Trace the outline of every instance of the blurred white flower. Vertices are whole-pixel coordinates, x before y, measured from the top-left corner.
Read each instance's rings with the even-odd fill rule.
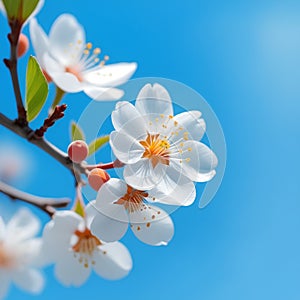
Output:
[[[132,260],[129,252],[125,246],[119,242],[111,243],[105,243],[91,233],[89,227],[93,216],[97,213],[92,205],[87,205],[85,212],[87,217],[83,218],[73,211],[60,211],[56,212],[53,219],[46,225],[43,236],[43,251],[46,257],[48,257],[49,262],[55,262],[55,274],[58,280],[66,286],[80,286],[85,283],[90,275],[92,269],[100,276],[104,278],[113,280],[122,278],[128,274],[132,268]]]
[[[79,24],[74,16],[67,14],[63,14],[57,18],[50,31],[49,38],[34,18],[30,23],[30,34],[33,46],[38,60],[44,70],[52,79],[57,86],[66,92],[73,93],[84,91],[87,95],[95,100],[115,100],[120,99],[125,93],[121,90],[113,88],[128,81],[135,71],[137,66],[136,63],[122,63],[107,65],[105,64],[109,57],[105,55],[101,62],[99,56],[101,52],[100,48],[93,49],[92,43],[86,43],[84,28]]]
[[[112,114],[112,121],[115,129],[110,136],[110,144],[114,153],[119,160],[126,164],[124,171],[124,177],[127,183],[133,187],[140,190],[147,190],[156,187],[160,192],[171,193],[177,185],[187,184],[188,181],[205,182],[211,179],[215,174],[215,169],[217,165],[217,158],[210,148],[198,141],[203,137],[205,130],[205,123],[199,111],[184,112],[174,116],[171,99],[166,89],[158,84],[148,84],[143,87],[138,96],[134,106],[128,102],[118,102],[115,110]],[[180,202],[179,198],[176,204]]]
[[[129,222],[133,232],[138,239],[147,244],[158,246],[163,245],[167,245],[172,238],[174,233],[174,226],[172,220],[166,212],[160,208],[149,204],[144,200],[153,201],[159,201],[159,199],[155,199],[155,195],[148,192],[137,190],[129,186],[123,181],[119,179],[112,178],[101,187],[98,193],[95,205],[98,213],[94,218],[91,224],[91,229],[94,234],[109,242],[118,240],[124,236],[128,228]]]
[[[36,267],[40,264],[41,239],[33,237],[40,231],[40,222],[31,212],[26,209],[20,209],[5,226],[2,218],[0,216],[0,299],[4,298],[8,291],[9,287],[12,282],[21,289],[33,293],[37,293],[41,292],[44,286],[44,278],[40,271]]]
[[[43,6],[44,4],[44,0],[39,0],[39,1],[35,9],[32,14],[31,14],[29,18],[25,23],[26,24],[27,24],[29,20],[30,22],[30,19],[34,18],[39,12]],[[0,11],[5,15],[6,15],[6,11],[3,3],[2,0],[0,0]]]

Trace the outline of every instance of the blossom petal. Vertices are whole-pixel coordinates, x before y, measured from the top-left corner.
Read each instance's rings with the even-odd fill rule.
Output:
[[[139,190],[147,190],[152,189],[156,185],[157,185],[165,173],[166,166],[159,164],[153,169],[150,159],[142,159],[135,163],[131,164],[125,165],[123,175],[126,183],[135,188]]]
[[[138,140],[144,139],[147,134],[147,130],[144,119],[137,110],[132,104],[126,101],[116,103],[116,109],[112,113],[112,121],[114,128],[118,131],[122,131],[126,133],[132,137]]]
[[[41,292],[44,288],[45,282],[44,278],[41,272],[35,269],[24,269],[13,273],[13,280],[16,285],[22,289],[29,292],[34,293],[36,294]]]
[[[1,240],[5,237],[5,233],[6,227],[4,222],[1,216],[0,217],[0,240]]]
[[[169,168],[167,168],[165,176],[163,176],[161,180],[156,187],[149,192],[149,196],[153,197],[148,200],[152,201],[154,196],[156,202],[171,205],[187,206],[192,204],[194,201],[196,196],[196,192],[194,184],[191,180],[170,166]]]
[[[91,266],[86,267],[85,268],[84,263],[80,263],[78,259],[74,257],[74,253],[70,251],[65,255],[63,259],[60,260],[56,263],[54,272],[56,277],[63,285],[67,287],[72,286],[78,287],[84,284],[87,280],[90,275],[91,271]]]
[[[43,59],[44,54],[48,51],[49,45],[49,41],[47,35],[38,23],[36,19],[31,19],[29,28],[31,41],[37,58],[42,68],[45,68],[44,61],[44,57]]]
[[[130,136],[121,132],[119,132],[113,131],[110,135],[110,144],[113,151],[116,157],[122,162],[128,164],[136,163],[142,156],[144,152],[144,147],[136,140]]]
[[[70,66],[76,64],[79,60],[85,47],[85,35],[84,28],[79,24],[74,16],[67,14],[61,14],[56,20],[52,26],[49,36],[49,51],[53,57],[57,59],[59,62],[65,66]]]
[[[102,277],[106,279],[114,280],[119,279],[125,277],[129,273],[132,268],[132,259],[130,254],[128,250],[122,243],[118,242],[109,243],[99,246],[99,251],[95,252],[95,257],[94,255],[95,262],[94,269],[97,274]]]
[[[96,101],[113,101],[118,100],[124,95],[124,91],[114,88],[110,88],[98,87],[86,84],[86,85],[83,90],[89,97]]]
[[[91,231],[101,240],[108,242],[116,241],[120,239],[126,232],[128,227],[128,216],[123,205],[119,205],[115,203],[117,201],[125,195],[127,191],[127,187],[126,183],[119,179],[112,178],[101,187],[98,192],[96,200],[96,209],[98,210],[98,214],[94,218],[91,224]]]
[[[72,74],[67,72],[62,72],[64,73],[48,73],[51,77],[54,82],[59,88],[68,93],[76,93],[82,91],[84,87],[84,84],[81,83],[77,78],[77,77]]]
[[[182,148],[183,152],[175,154],[172,158],[172,162],[177,169],[181,169],[185,176],[189,177],[192,181],[201,182],[205,182],[209,180],[213,177],[215,173],[214,169],[216,168],[218,161],[216,156],[211,149],[204,144],[193,140],[189,140],[184,143]]]
[[[201,112],[197,111],[187,111],[189,112],[184,112],[175,116],[172,121],[173,121],[175,126],[171,129],[173,132],[177,132],[178,134],[172,136],[172,141],[175,142],[183,138],[183,135],[187,133],[188,138],[193,140],[200,141],[204,134],[206,129],[206,125],[204,119],[201,118]]]
[[[39,219],[36,218],[34,214],[29,211],[28,209],[22,208],[14,215],[7,225],[7,230],[6,234],[9,236],[13,236],[15,239],[20,240],[25,240],[30,238],[36,235],[40,229],[41,225]]]
[[[137,97],[135,105],[139,112],[143,115],[147,115],[151,114],[158,115],[173,115],[173,109],[171,100],[170,96],[168,92],[164,87],[156,83],[152,86],[151,84],[147,84],[142,88]]]
[[[130,214],[130,218],[131,226],[133,232],[138,239],[147,244],[157,246],[163,245],[167,245],[172,238],[174,234],[174,226],[172,220],[167,213],[163,210],[157,207],[149,205],[146,205],[147,208],[145,208],[141,211],[137,211]]]
[[[128,81],[135,71],[137,67],[137,63],[119,63],[99,67],[90,71],[84,72],[83,77],[85,81],[93,85],[104,87],[112,87],[120,85]]]
[[[70,211],[59,211],[54,215],[54,219],[48,223],[45,227],[43,235],[43,253],[50,262],[59,259],[69,249],[71,237],[77,229],[79,225],[83,222],[82,218],[74,212]]]

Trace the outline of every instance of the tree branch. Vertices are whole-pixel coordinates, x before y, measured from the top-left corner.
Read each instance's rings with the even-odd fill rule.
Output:
[[[67,206],[70,202],[70,200],[66,198],[57,199],[40,197],[26,193],[15,188],[14,188],[7,184],[0,181],[0,191],[11,198],[16,200],[17,199],[35,206],[36,207],[42,210],[47,213],[51,218],[55,212],[55,208],[62,208]]]
[[[113,162],[102,164],[90,165],[86,165],[85,168],[90,171],[96,168],[100,168],[104,170],[108,169],[119,168],[123,167],[125,164],[120,161],[117,159]]]
[[[19,82],[17,68],[17,52],[18,42],[22,26],[16,19],[14,22],[10,22],[11,33],[7,35],[10,43],[10,59],[4,59],[4,62],[10,72],[11,77],[17,106],[18,116],[17,122],[22,125],[26,125],[28,124],[27,120],[26,111],[24,107]]]
[[[11,120],[1,113],[0,114],[0,124],[7,128],[16,134],[23,138],[27,140],[38,147],[58,161],[58,162],[71,171],[75,177],[75,172],[78,173],[86,174],[86,169],[80,164],[73,163],[69,158],[68,155],[43,138],[37,137],[32,129],[27,125],[26,126],[19,124],[17,120],[15,121]]]

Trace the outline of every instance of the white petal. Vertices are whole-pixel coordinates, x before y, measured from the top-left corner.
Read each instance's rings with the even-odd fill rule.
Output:
[[[129,273],[132,268],[132,259],[130,254],[127,248],[122,244],[118,242],[113,242],[115,243],[110,243],[99,246],[99,251],[95,253],[94,257],[95,261],[94,269],[97,274],[106,279],[114,280],[119,279],[125,277]]]
[[[41,272],[37,270],[33,269],[26,269],[13,273],[13,280],[15,284],[19,287],[24,290],[35,294],[39,293],[43,290],[45,283],[44,278]]]
[[[7,295],[10,285],[11,281],[10,274],[4,270],[1,270],[0,268],[0,299],[5,299],[3,298]]]
[[[182,138],[183,138],[183,134],[187,132],[188,134],[188,138],[193,140],[200,141],[204,134],[206,129],[206,125],[204,119],[201,118],[201,112],[197,111],[190,111],[188,112],[184,112],[175,116],[172,120],[172,122],[178,126],[172,128],[172,132],[177,132],[178,134],[172,136],[172,141],[176,141]],[[179,131],[178,128],[182,128]]]
[[[2,0],[0,2],[0,11],[4,13],[6,16],[6,12],[3,2],[2,4]],[[0,298],[1,298],[1,297],[0,296]]]
[[[124,91],[114,88],[106,88],[98,87],[86,84],[84,85],[86,85],[83,90],[89,97],[96,101],[113,101],[118,100],[124,95]]]
[[[145,150],[144,148],[137,140],[130,136],[124,133],[120,132],[113,131],[110,135],[110,145],[116,157],[122,162],[128,164],[136,163],[139,159],[140,160]]]
[[[183,152],[182,154],[178,153],[173,155],[171,161],[173,166],[182,171],[184,175],[194,181],[199,182],[204,182],[211,179],[215,173],[214,169],[216,168],[218,161],[216,156],[209,147],[202,143],[193,140],[189,140],[184,142],[182,148]]]
[[[43,69],[45,68],[43,56],[48,51],[49,47],[49,43],[48,38],[44,31],[38,23],[36,19],[32,19],[30,22],[30,26],[29,28],[30,32],[30,36],[32,44],[33,47],[38,61]]]
[[[113,64],[97,68],[90,71],[86,71],[83,75],[84,80],[91,84],[96,85],[102,87],[114,87],[122,84],[129,80],[135,71],[137,67],[137,63],[120,63],[116,64]]]
[[[0,217],[0,242],[5,236],[6,227],[4,222],[1,216]]]
[[[18,240],[24,240],[30,238],[34,236],[39,232],[41,225],[39,219],[36,218],[34,214],[29,211],[28,209],[22,208],[14,215],[7,225],[7,234],[8,236],[12,236]]]
[[[48,223],[45,227],[43,235],[43,254],[47,257],[49,261],[54,261],[61,257],[69,248],[71,239],[72,236],[79,226],[83,221],[81,217],[75,213],[71,211],[58,211],[55,215],[53,220]]]
[[[132,104],[126,101],[116,103],[116,109],[112,113],[112,122],[114,127],[117,131],[121,131],[121,130],[134,138],[138,140],[143,140],[147,134],[147,128],[144,119],[137,110]]]
[[[77,22],[76,18],[71,15],[67,14],[63,14],[57,18],[52,27],[49,36],[49,51],[53,57],[55,57],[59,62],[65,66],[71,66],[79,62],[82,52],[85,47],[85,35],[84,28]]]
[[[85,208],[85,217],[86,227],[89,228],[90,228],[91,223],[94,218],[98,213],[98,211],[96,207],[96,201],[94,200],[88,203]]]
[[[133,232],[138,239],[147,244],[157,246],[163,245],[167,245],[172,238],[174,234],[174,226],[172,221],[168,214],[163,210],[157,207],[149,205],[146,205],[147,208],[144,208],[143,211],[137,211],[130,214],[130,218],[131,226]]]
[[[153,169],[150,159],[142,159],[137,162],[129,165],[125,165],[123,175],[126,182],[128,184],[136,189],[141,190],[147,190],[151,189],[156,185],[157,185],[165,173],[166,166],[159,164]]]
[[[125,210],[123,206],[117,204],[113,204],[109,212],[107,211],[112,217],[109,217],[99,212],[98,215],[96,215],[91,224],[91,232],[101,240],[108,242],[112,242],[120,240],[124,236],[127,231],[128,227],[128,217]],[[123,220],[127,218],[127,223]]]
[[[149,192],[150,199],[148,200],[153,200],[153,196],[155,198],[155,202],[164,203],[164,204],[173,205],[186,206],[191,205],[194,201],[196,196],[196,192],[194,184],[191,180],[173,168],[167,168],[165,176],[163,176],[161,180],[157,186]]]
[[[33,239],[27,240],[18,245],[18,251],[22,252],[22,256],[24,257],[24,262],[26,262],[26,264],[30,264],[32,266],[38,267],[43,266],[45,261],[42,256],[41,249],[42,251],[42,239],[40,238],[37,238]]]
[[[53,81],[59,88],[68,93],[76,93],[82,91],[84,88],[84,84],[77,79],[77,77],[70,73],[66,72],[62,73],[48,73],[51,77]]]
[[[167,90],[162,86],[156,83],[152,86],[151,84],[147,84],[142,88],[137,97],[135,105],[136,107],[142,115],[155,114],[159,115],[162,114],[169,116],[169,115],[173,115],[173,109],[171,99],[169,94]]]
[[[64,285],[68,287],[71,286],[79,287],[85,283],[90,275],[91,271],[91,268],[89,263],[88,267],[84,267],[84,264],[79,262],[78,258],[75,258],[73,252],[69,252],[68,254],[55,265],[55,275],[58,280]]]

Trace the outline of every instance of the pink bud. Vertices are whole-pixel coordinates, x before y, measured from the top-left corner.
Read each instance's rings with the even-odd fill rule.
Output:
[[[29,45],[29,41],[27,37],[27,36],[22,33],[21,33],[19,37],[17,49],[17,56],[20,57],[24,55],[28,51]]]
[[[102,185],[110,179],[110,177],[108,173],[102,169],[98,168],[94,168],[90,173],[88,177],[88,181],[90,185],[94,190],[98,191]]]
[[[77,141],[73,141],[68,147],[68,155],[71,160],[76,163],[79,163],[86,159],[86,158],[88,155],[88,150],[89,152],[88,146],[84,141],[80,140],[75,140]]]

